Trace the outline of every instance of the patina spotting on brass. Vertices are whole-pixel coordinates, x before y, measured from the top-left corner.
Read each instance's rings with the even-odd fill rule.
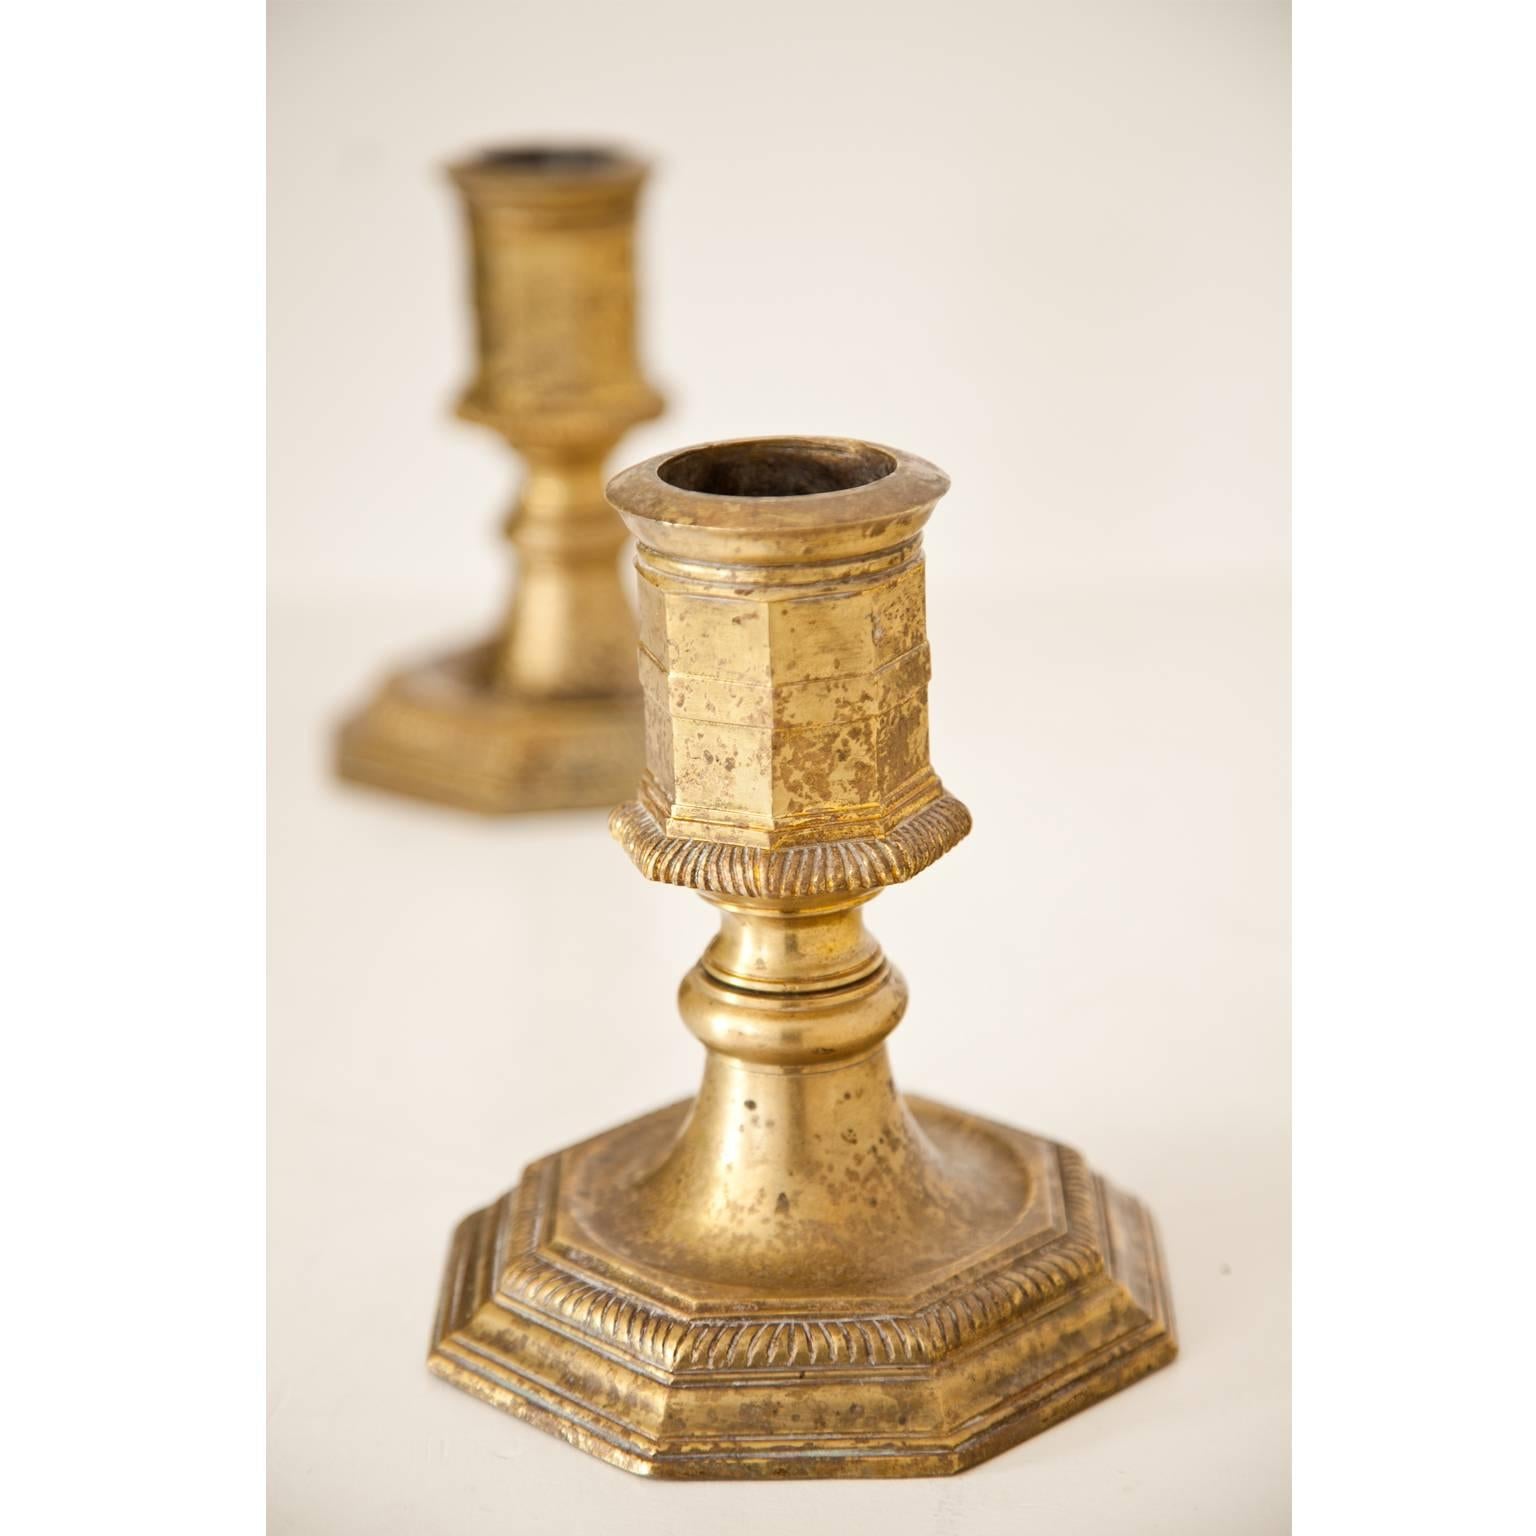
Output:
[[[659,414],[662,399],[642,380],[636,351],[634,226],[645,167],[625,154],[590,148],[527,148],[493,152],[451,168],[468,216],[478,363],[458,414],[498,431],[526,462],[526,479],[504,528],[518,558],[510,609],[494,637],[480,645],[400,670],[340,732],[339,771],[351,780],[489,813],[610,804],[631,791],[642,761],[641,705],[634,675],[634,623],[617,564],[625,533],[603,497],[603,461],[630,426]]]
[[[710,445],[648,462],[618,476],[608,494],[637,538],[647,766],[638,797],[613,812],[614,832],[648,878],[697,889],[719,912],[720,931],[680,989],[681,1015],[707,1051],[699,1095],[533,1163],[515,1190],[463,1222],[454,1238],[428,1363],[450,1382],[629,1471],[664,1477],[912,1476],[956,1472],[1010,1446],[1171,1360],[1176,1346],[1161,1258],[1147,1211],[1094,1175],[1078,1152],[1042,1137],[897,1092],[884,1041],[905,1013],[907,988],[863,923],[863,906],[884,886],[907,880],[957,844],[971,823],[930,767],[921,530],[948,482],[931,464],[866,442],[781,439]]]

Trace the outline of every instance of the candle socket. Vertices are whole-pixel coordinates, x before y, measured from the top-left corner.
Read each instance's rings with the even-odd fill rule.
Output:
[[[922,529],[949,482],[932,464],[874,444],[830,439],[775,439],[710,445],[651,460],[616,477],[607,494],[636,538],[647,764],[638,795],[612,813],[613,832],[647,878],[696,890],[718,911],[721,929],[679,991],[682,1019],[707,1050],[699,1094],[533,1163],[517,1187],[461,1224],[453,1240],[428,1362],[435,1374],[601,1458],[638,1473],[675,1478],[906,1476],[952,1473],[999,1452],[1168,1362],[1176,1350],[1161,1257],[1148,1213],[1059,1143],[897,1091],[884,1042],[907,1008],[907,987],[862,921],[869,900],[934,863],[970,831],[968,811],[944,789],[929,763]]]
[[[642,758],[642,714],[633,666],[634,622],[617,567],[625,532],[603,497],[603,462],[628,428],[661,412],[662,400],[641,378],[635,344],[634,220],[646,167],[623,154],[594,148],[525,148],[490,153],[450,168],[468,215],[478,359],[477,373],[458,404],[459,416],[497,430],[526,462],[525,482],[504,527],[518,562],[509,610],[496,633],[484,643],[408,667],[392,675],[338,736],[338,770],[347,780],[489,813],[611,804],[632,786]]]

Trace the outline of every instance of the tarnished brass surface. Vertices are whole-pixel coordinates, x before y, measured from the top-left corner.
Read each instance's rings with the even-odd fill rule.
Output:
[[[862,923],[865,903],[940,858],[970,830],[967,810],[944,790],[929,761],[922,528],[948,482],[931,464],[869,443],[781,439],[713,445],[653,460],[617,476],[607,493],[637,539],[647,766],[638,797],[613,812],[613,831],[647,877],[696,889],[719,911],[720,931],[680,988],[682,1018],[707,1050],[699,1095],[534,1163],[514,1191],[461,1223],[451,1250],[429,1364],[451,1382],[627,1470],[664,1477],[905,1476],[954,1472],[1000,1451],[1169,1361],[1176,1347],[1157,1239],[1145,1209],[1095,1176],[1075,1150],[896,1090],[884,1042],[907,1008],[906,985]]]
[[[641,760],[641,710],[634,674],[634,623],[617,567],[625,533],[603,496],[603,461],[630,426],[659,414],[662,399],[641,378],[635,343],[634,220],[645,166],[609,150],[524,148],[490,153],[451,169],[468,214],[478,354],[476,374],[459,403],[459,415],[497,430],[527,463],[526,479],[504,529],[517,554],[516,581],[507,617],[488,643],[396,673],[340,734],[338,760],[343,776],[384,788],[492,813],[607,804],[631,791]]]

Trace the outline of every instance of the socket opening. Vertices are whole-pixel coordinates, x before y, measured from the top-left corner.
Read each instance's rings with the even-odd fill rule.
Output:
[[[846,491],[881,480],[895,472],[898,464],[892,455],[872,445],[847,441],[783,438],[724,443],[692,449],[665,460],[655,471],[663,482],[677,489],[719,497],[744,498],[792,497]]]
[[[532,174],[564,175],[612,171],[627,163],[627,157],[613,150],[599,147],[572,146],[568,147],[530,145],[488,150],[476,161],[479,168]]]

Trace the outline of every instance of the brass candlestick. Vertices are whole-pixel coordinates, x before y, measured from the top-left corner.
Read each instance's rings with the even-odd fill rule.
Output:
[[[626,155],[596,149],[518,149],[487,154],[450,171],[466,203],[473,260],[479,370],[457,408],[462,417],[497,429],[527,462],[527,477],[505,528],[519,561],[508,617],[490,642],[398,672],[339,735],[339,769],[345,778],[490,813],[610,804],[632,788],[642,756],[642,714],[634,673],[634,624],[617,569],[625,532],[603,499],[603,461],[630,426],[659,414],[663,401],[640,375],[635,348],[634,219],[646,167]]]
[[[863,906],[882,888],[923,871],[968,833],[970,817],[929,766],[922,528],[949,483],[930,463],[864,442],[778,439],[711,445],[652,460],[617,476],[607,493],[638,540],[641,670],[646,700],[647,766],[638,797],[613,813],[614,833],[648,878],[697,890],[720,911],[721,930],[680,989],[682,1017],[708,1050],[700,1094],[534,1163],[516,1189],[461,1224],[453,1242],[429,1363],[437,1375],[632,1472],[668,1477],[895,1476],[954,1472],[1000,1451],[1167,1362],[1176,1351],[1162,1266],[1148,1213],[1095,1176],[1075,1150],[896,1090],[883,1041],[905,1012],[906,986],[863,926]]]

